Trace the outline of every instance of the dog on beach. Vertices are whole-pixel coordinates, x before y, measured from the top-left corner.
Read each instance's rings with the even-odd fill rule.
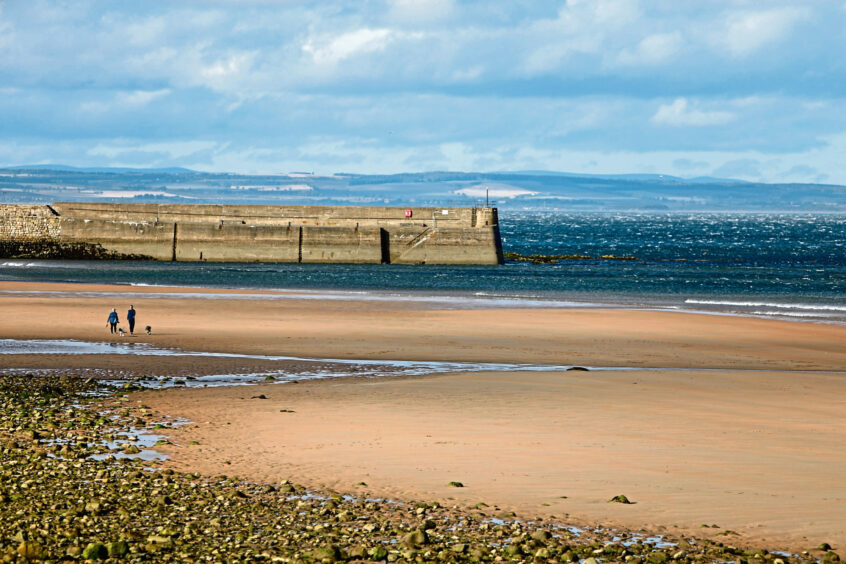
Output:
[[[146,333],[147,335],[151,335],[151,325],[150,327],[149,325],[145,327]]]
[[[123,337],[124,335],[125,337],[125,332],[123,328],[118,328],[119,336]]]

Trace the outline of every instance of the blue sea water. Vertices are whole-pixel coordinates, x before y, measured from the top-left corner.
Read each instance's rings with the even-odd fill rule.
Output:
[[[653,214],[555,213],[501,211],[500,220],[504,250],[524,253],[634,256],[637,260],[623,261],[592,259],[568,260],[553,264],[510,262],[501,266],[310,265],[306,264],[120,262],[0,260],[0,280],[190,286],[195,287],[300,290],[310,296],[375,299],[400,296],[413,301],[440,303],[448,307],[570,307],[588,304],[606,307],[638,307],[700,311],[846,324],[846,216],[823,214]]]

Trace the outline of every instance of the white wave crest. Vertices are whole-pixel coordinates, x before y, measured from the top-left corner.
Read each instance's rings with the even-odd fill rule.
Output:
[[[744,301],[696,300],[698,299],[685,299],[685,304],[711,305],[722,306],[747,307],[763,307],[783,309],[809,310],[810,311],[831,311],[846,312],[846,306],[842,306],[822,304],[783,303]]]
[[[773,316],[780,317],[789,317],[815,319],[836,317],[838,314],[827,313],[805,312],[777,311],[752,311],[751,314],[754,315]]]

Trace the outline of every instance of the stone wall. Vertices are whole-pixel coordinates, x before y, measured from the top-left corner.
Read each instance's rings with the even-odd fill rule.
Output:
[[[59,217],[46,205],[0,205],[0,240],[13,241],[32,241],[55,240],[59,237],[60,227]]]
[[[173,256],[173,224],[131,223],[127,222],[80,219],[60,217],[60,241],[67,243],[93,243],[120,254],[127,255],[138,255],[157,260],[171,260]]]
[[[46,258],[78,258],[89,255],[107,258],[140,258],[169,261],[349,263],[438,264],[499,264],[503,262],[496,208],[407,208],[387,207],[122,204],[72,202],[41,206],[0,206],[0,242],[5,242],[6,252]],[[14,242],[29,241],[42,246],[23,249]]]
[[[58,202],[51,206],[64,218],[154,223],[166,223],[239,224],[251,226],[271,226],[364,227],[421,226],[456,227],[474,227],[487,225],[492,221],[491,209],[479,210],[472,208],[450,207],[327,206],[245,205],[220,204],[216,205],[173,204]]]

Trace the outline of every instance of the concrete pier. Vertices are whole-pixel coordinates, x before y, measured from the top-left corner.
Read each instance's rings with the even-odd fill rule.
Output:
[[[146,204],[62,202],[47,206],[0,205],[0,240],[2,248],[17,248],[47,243],[53,248],[92,246],[106,258],[124,257],[171,261],[436,264],[501,264],[503,260],[496,208],[426,207],[280,206]]]

